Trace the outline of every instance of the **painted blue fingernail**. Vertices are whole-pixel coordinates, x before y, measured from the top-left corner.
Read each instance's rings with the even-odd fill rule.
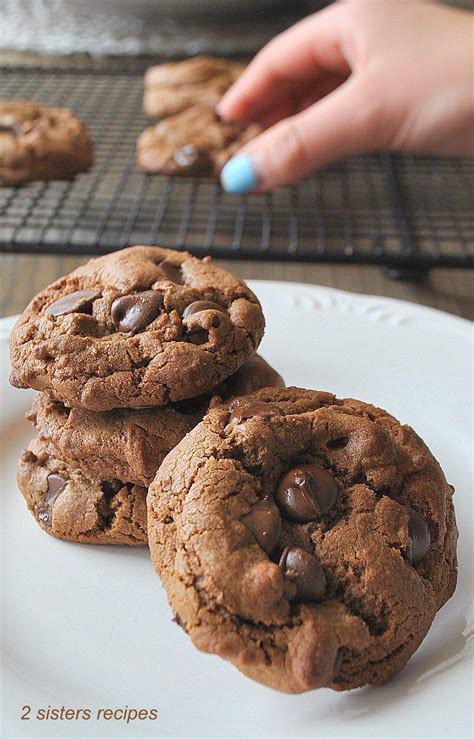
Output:
[[[252,161],[249,156],[244,154],[236,157],[228,161],[221,172],[220,179],[222,186],[227,192],[234,193],[244,193],[255,189],[257,182],[257,175]]]

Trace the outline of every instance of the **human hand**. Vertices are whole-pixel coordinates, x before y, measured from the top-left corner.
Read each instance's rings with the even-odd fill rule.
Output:
[[[222,186],[230,192],[263,191],[295,181],[315,169],[347,155],[378,149],[408,150],[413,152],[458,155],[474,153],[474,114],[472,82],[473,47],[472,42],[473,18],[471,13],[424,2],[407,0],[343,0],[303,20],[267,44],[217,106],[217,111],[224,120],[260,121],[267,130],[247,144],[224,167],[221,177]]]

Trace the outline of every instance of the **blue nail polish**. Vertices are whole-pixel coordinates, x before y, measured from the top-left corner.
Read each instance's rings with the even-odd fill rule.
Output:
[[[228,192],[233,193],[244,193],[255,189],[257,184],[257,175],[252,161],[249,156],[244,154],[231,159],[227,163],[224,167],[221,173],[220,179],[222,187]]]

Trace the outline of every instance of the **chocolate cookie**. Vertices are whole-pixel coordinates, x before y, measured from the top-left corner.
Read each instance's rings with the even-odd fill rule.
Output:
[[[175,114],[198,103],[203,103],[213,108],[222,96],[241,74],[245,67],[238,63],[225,59],[201,55],[193,58],[178,62],[172,62],[151,67],[145,72],[144,110],[147,115],[159,117]]]
[[[264,321],[259,301],[242,280],[212,264],[208,257],[201,261],[187,253],[155,247],[138,246],[125,249],[90,261],[48,287],[33,299],[15,325],[10,340],[13,386],[52,390],[55,397],[70,406],[100,411],[120,407],[143,407],[163,405],[206,393],[232,374],[254,353],[263,335]]]
[[[70,179],[80,172],[85,172],[92,165],[92,147],[89,134],[85,126],[71,111],[61,108],[54,108],[21,101],[0,101],[0,186],[13,186],[29,181]]]
[[[39,438],[47,453],[101,479],[106,479],[111,476],[137,485],[148,486],[164,458],[201,419],[207,411],[211,397],[203,396],[160,408],[135,409],[116,409],[100,413],[78,408],[69,409],[46,392],[37,395],[28,417],[39,431]],[[267,386],[281,387],[283,383],[280,376],[258,355],[249,360],[240,370],[215,389],[213,402],[244,392]]]
[[[246,126],[237,122],[224,122],[218,117],[213,108],[204,104],[199,104],[161,121],[157,124],[144,130],[139,136],[137,144],[137,162],[140,169],[148,173],[189,176],[217,177],[225,164],[244,144],[259,134],[262,129],[258,124],[253,123]]]
[[[251,678],[285,692],[300,692],[324,686],[339,690],[383,682],[403,667],[428,631],[436,612],[454,592],[457,574],[456,553],[457,532],[450,488],[436,460],[416,433],[379,408],[352,399],[340,400],[328,393],[292,388],[263,390],[215,408],[166,458],[148,492],[148,531],[152,558],[178,620],[198,648],[225,657]]]
[[[101,544],[125,544],[135,546],[147,544],[146,520],[146,488],[109,477],[96,477],[51,456],[39,441],[35,440],[23,454],[18,465],[17,482],[29,509],[41,527],[48,533],[58,538],[82,543]]]

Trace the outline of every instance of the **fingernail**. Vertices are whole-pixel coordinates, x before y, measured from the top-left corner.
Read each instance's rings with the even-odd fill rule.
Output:
[[[233,193],[244,193],[255,189],[257,184],[257,175],[251,158],[247,155],[240,155],[228,161],[221,172],[220,179],[222,187],[228,192]]]

